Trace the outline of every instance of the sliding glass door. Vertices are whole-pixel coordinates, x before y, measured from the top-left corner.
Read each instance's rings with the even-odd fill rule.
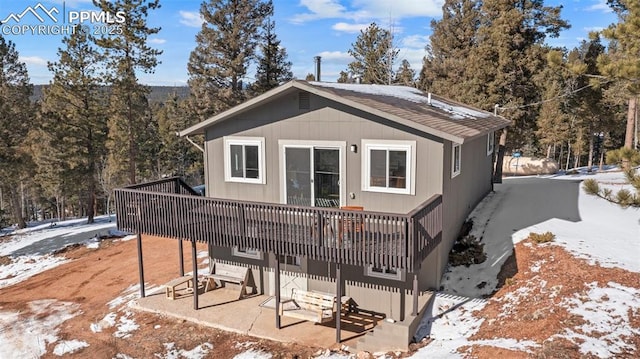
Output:
[[[340,148],[308,146],[292,146],[284,146],[284,165],[285,171],[284,175],[285,185],[286,203],[294,205],[326,207],[340,207]]]

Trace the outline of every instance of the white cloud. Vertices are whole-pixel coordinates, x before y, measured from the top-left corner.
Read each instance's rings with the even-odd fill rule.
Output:
[[[340,4],[338,0],[301,0],[299,5],[305,7],[310,11],[308,12],[294,15],[291,21],[295,23],[301,23],[312,20],[331,18],[341,18],[345,16],[346,12],[346,8]]]
[[[43,58],[36,56],[19,56],[19,61],[23,62],[28,65],[39,66],[47,66],[47,60]]]
[[[442,12],[442,6],[445,0],[423,0],[419,1],[397,0],[353,0],[349,9],[342,5],[339,0],[301,0],[299,4],[309,11],[295,15],[290,19],[294,23],[301,23],[314,20],[325,19],[347,19],[361,22],[365,21],[386,20],[392,19],[397,20],[404,18],[417,17],[429,17],[440,16]]]
[[[325,51],[318,53],[318,56],[321,56],[324,63],[325,60],[330,62],[337,63],[348,63],[353,60],[352,59],[351,54],[350,56],[348,52],[334,51]]]
[[[595,3],[585,9],[588,11],[601,11],[607,13],[608,13],[612,12],[612,8],[607,5],[607,1],[605,0],[594,0]]]
[[[149,40],[150,43],[155,44],[162,44],[166,43],[166,41],[165,39],[157,38],[153,38]]]
[[[369,25],[370,24],[350,24],[343,22],[338,22],[332,26],[332,29],[337,31],[349,33],[358,33],[362,30],[366,29]]]
[[[394,70],[396,70],[400,65],[403,59],[406,59],[410,64],[412,69],[413,69],[418,73],[422,67],[423,59],[427,53],[424,48],[414,48],[400,47],[397,59],[394,64]]]
[[[367,14],[369,17],[379,19],[398,19],[414,17],[428,17],[441,16],[444,0],[399,1],[397,0],[354,0],[352,5],[360,10],[362,15]]]
[[[405,47],[419,49],[424,49],[429,42],[430,37],[425,35],[410,35],[401,39],[401,44]]]
[[[199,12],[195,11],[181,11],[183,10],[179,11],[180,18],[179,22],[184,25],[191,27],[200,28],[204,22],[204,20],[201,16]]]

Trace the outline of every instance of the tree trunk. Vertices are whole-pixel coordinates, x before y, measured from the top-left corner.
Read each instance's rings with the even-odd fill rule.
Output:
[[[7,191],[8,193],[12,211],[12,217],[14,222],[18,227],[19,229],[26,228],[27,225],[24,217],[23,216],[23,210],[21,202],[21,198],[13,191]]]
[[[65,197],[63,194],[61,202],[61,215],[59,218],[60,221],[65,221],[66,219],[66,210]]]
[[[637,103],[637,98],[632,96],[629,100],[626,129],[624,148],[633,148],[634,140],[635,122],[635,118]]]
[[[637,97],[630,97],[628,104],[628,110],[626,127],[624,148],[632,149],[634,144],[635,126],[635,116],[637,104]],[[625,170],[629,169],[631,165],[629,159],[623,157],[622,162],[622,168]]]
[[[550,145],[548,145],[547,151],[546,158],[550,158],[551,154],[552,146]]]
[[[589,133],[589,146],[588,161],[587,165],[588,169],[588,172],[592,172],[593,161],[594,149],[594,137],[592,132],[590,128]]]
[[[106,214],[107,212],[109,222],[111,222],[110,204],[111,198],[111,194],[109,191],[107,195],[106,208]]]
[[[567,157],[566,162],[566,166],[565,171],[568,171],[569,167],[571,152],[571,146],[570,142],[568,142]]]
[[[564,146],[562,142],[561,141],[560,147],[560,151],[558,159],[558,163],[559,167],[557,168],[561,169],[563,168],[562,164],[563,162],[564,150]]]
[[[496,161],[494,170],[493,183],[502,183],[502,169],[503,165],[505,148],[506,144],[507,136],[507,128],[503,128],[502,131],[499,142]]]
[[[604,162],[604,150],[601,150],[600,153],[599,167],[599,171],[601,171],[603,170]]]

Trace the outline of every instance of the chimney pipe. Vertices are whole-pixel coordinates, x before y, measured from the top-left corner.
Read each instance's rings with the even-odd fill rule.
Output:
[[[315,75],[316,81],[320,82],[321,80],[321,56],[316,56],[314,57],[316,68],[316,73]]]

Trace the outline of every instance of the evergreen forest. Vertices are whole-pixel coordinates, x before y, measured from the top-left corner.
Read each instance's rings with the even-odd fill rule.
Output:
[[[22,229],[31,220],[86,217],[90,224],[97,215],[113,212],[113,189],[129,185],[178,175],[192,185],[204,184],[202,151],[195,144],[203,144],[203,138],[181,138],[175,133],[294,79],[289,58],[277,35],[271,0],[205,0],[199,9],[203,22],[187,64],[188,88],[153,88],[140,82],[139,75],[153,73],[162,53],[147,39],[163,30],[149,25],[148,19],[163,3],[159,0],[92,0],[96,8],[113,13],[120,11],[128,13],[123,33],[98,37],[79,31],[64,37],[55,60],[47,63],[52,79],[49,84],[34,87],[13,43],[0,36],[0,226],[15,224]],[[564,170],[582,166],[596,167],[614,161],[624,164],[640,161],[637,152],[637,103],[640,92],[640,2],[633,0],[607,0],[619,21],[585,39],[575,48],[549,47],[547,40],[572,25],[562,18],[561,7],[549,6],[542,0],[444,0],[441,18],[430,21],[430,40],[424,44],[427,54],[420,65],[401,59],[392,29],[373,23],[356,35],[348,52],[352,60],[340,75],[337,82],[411,86],[495,113],[510,120],[512,125],[500,134],[501,153],[521,152],[525,156],[554,158]],[[314,80],[314,74],[308,74],[304,80]]]

